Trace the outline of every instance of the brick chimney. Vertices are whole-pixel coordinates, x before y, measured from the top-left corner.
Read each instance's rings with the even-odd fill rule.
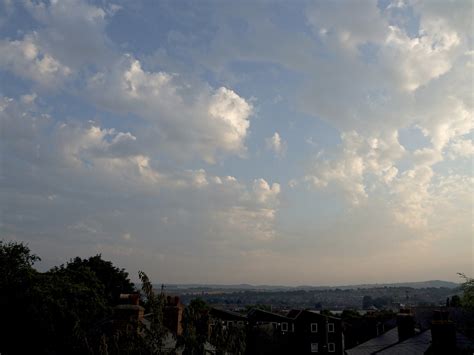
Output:
[[[120,302],[120,304],[126,304],[139,305],[139,303],[140,295],[137,293],[134,293],[130,294],[120,294],[119,298]]]
[[[117,327],[121,329],[125,329],[129,326],[138,327],[138,322],[142,320],[144,316],[144,308],[139,305],[139,294],[121,294],[119,299],[122,304],[117,305],[114,310],[114,320]]]
[[[184,309],[184,305],[180,301],[178,296],[173,297],[167,296],[163,314],[163,318],[164,324],[170,331],[177,335],[182,335],[182,325],[181,323]]]
[[[432,345],[433,354],[452,354],[456,353],[456,330],[455,323],[449,320],[449,316],[448,311],[444,310],[438,310],[434,311],[433,318],[431,325]]]
[[[412,337],[415,335],[415,322],[414,317],[410,309],[400,309],[400,311],[397,315],[397,324],[399,341],[402,341]]]

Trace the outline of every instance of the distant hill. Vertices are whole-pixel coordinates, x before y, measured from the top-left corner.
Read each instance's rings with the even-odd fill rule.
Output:
[[[175,290],[184,291],[204,292],[209,291],[225,291],[229,292],[242,291],[280,291],[303,290],[353,289],[358,289],[385,287],[408,287],[416,289],[427,288],[446,288],[453,289],[461,286],[457,283],[440,280],[430,280],[428,281],[392,283],[374,284],[365,284],[338,286],[314,286],[306,285],[291,287],[293,286],[271,285],[261,285],[239,284],[222,285],[214,284],[166,284],[165,288],[169,291]],[[154,284],[156,289],[160,288],[162,284]]]
[[[429,280],[431,281],[411,282],[394,283],[380,284],[367,284],[346,286],[338,287],[343,289],[362,288],[388,287],[408,287],[417,289],[426,288],[442,288],[440,287],[448,288],[452,288],[450,289],[456,288],[460,286],[460,284],[448,281],[436,280]]]

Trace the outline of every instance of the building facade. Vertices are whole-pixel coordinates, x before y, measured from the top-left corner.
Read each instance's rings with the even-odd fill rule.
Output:
[[[294,345],[297,354],[336,354],[340,355],[344,354],[344,337],[341,319],[321,314],[315,311],[307,310],[302,310],[294,317]]]

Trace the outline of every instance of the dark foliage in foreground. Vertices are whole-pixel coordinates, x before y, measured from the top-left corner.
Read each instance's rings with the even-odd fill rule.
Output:
[[[200,299],[194,299],[186,309],[185,309],[182,320],[183,332],[182,336],[178,337],[177,345],[184,348],[183,355],[195,355],[204,353],[204,346],[207,340],[209,319],[208,312],[208,307],[206,303]]]
[[[120,294],[137,292],[125,271],[114,266],[110,261],[106,261],[99,255],[84,259],[76,257],[69,262],[42,273],[35,270],[33,266],[40,258],[30,252],[28,246],[22,243],[6,242],[0,241],[0,304],[2,311],[0,319],[0,355],[29,354],[96,354],[101,355],[136,354],[141,355],[174,353],[174,349],[164,349],[164,340],[168,332],[163,323],[164,294],[155,294],[152,285],[146,274],[140,270],[139,275],[141,283],[141,305],[145,308],[146,319],[139,322],[131,320],[121,324],[115,322],[114,313]],[[208,306],[201,300],[195,300],[185,310],[183,321],[184,332],[177,340],[176,346],[186,354],[202,354],[208,335]],[[244,349],[242,342],[228,331],[224,336],[228,341],[222,349]]]
[[[105,350],[104,334],[107,334],[114,300],[120,293],[133,291],[133,285],[130,281],[126,272],[113,266],[111,262],[105,261],[99,255],[86,259],[75,258],[70,262],[43,273],[37,272],[32,265],[40,259],[29,251],[28,246],[18,243],[0,241],[0,306],[2,310],[0,325],[0,354],[79,354],[100,353],[100,349]],[[119,342],[117,333],[109,338]],[[122,335],[123,340],[127,337]]]

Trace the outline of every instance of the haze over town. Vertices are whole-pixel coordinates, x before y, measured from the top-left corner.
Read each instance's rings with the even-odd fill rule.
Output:
[[[43,259],[37,265],[42,271],[76,256],[87,257],[98,253],[135,277],[138,270],[145,270],[152,281],[168,283],[299,285],[339,285],[437,280],[459,282],[458,271],[473,275],[472,192],[473,66],[473,1],[243,1],[156,1],[2,0],[0,6],[0,234],[3,239],[25,242]]]

